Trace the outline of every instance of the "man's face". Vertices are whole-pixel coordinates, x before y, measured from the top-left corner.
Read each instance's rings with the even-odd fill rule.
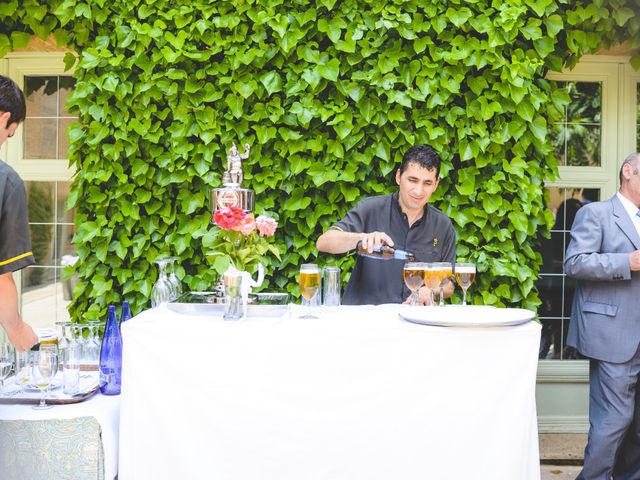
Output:
[[[15,122],[9,125],[10,113],[8,112],[0,112],[0,146],[8,138],[12,137],[15,133],[19,124]]]
[[[438,186],[439,180],[436,176],[436,169],[428,169],[416,163],[409,163],[405,171],[401,175],[399,169],[396,174],[396,181],[399,186],[399,202],[402,210],[406,213],[417,213],[421,212],[435,190]]]

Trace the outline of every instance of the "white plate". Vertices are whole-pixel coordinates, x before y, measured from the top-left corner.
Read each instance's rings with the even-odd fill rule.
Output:
[[[510,326],[525,323],[534,318],[537,314],[530,310],[518,308],[497,308],[490,306],[482,306],[470,305],[466,306],[456,305],[441,307],[412,307],[399,312],[399,316],[405,320],[414,323],[439,326],[476,327],[487,327]]]

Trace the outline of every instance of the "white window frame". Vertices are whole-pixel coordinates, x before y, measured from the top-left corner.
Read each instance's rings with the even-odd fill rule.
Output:
[[[25,181],[70,181],[75,172],[74,168],[70,167],[68,159],[33,159],[25,160],[23,156],[24,152],[23,125],[21,123],[11,141],[6,142],[7,150],[5,157],[9,163]],[[4,60],[7,73],[20,87],[24,92],[24,76],[45,76],[72,75],[73,69],[65,71],[64,66],[64,60],[65,52],[15,52],[7,55]]]

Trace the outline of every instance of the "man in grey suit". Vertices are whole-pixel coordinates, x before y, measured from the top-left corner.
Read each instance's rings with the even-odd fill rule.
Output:
[[[620,171],[620,191],[609,200],[587,204],[578,211],[571,232],[571,241],[567,250],[564,265],[567,275],[579,281],[574,297],[567,343],[590,359],[590,396],[589,409],[590,427],[583,468],[576,480],[609,480],[613,477],[617,456],[634,415],[635,394],[640,372],[640,215],[640,153],[634,153],[625,158]],[[616,474],[615,479],[635,479],[640,466],[636,466],[624,474]]]

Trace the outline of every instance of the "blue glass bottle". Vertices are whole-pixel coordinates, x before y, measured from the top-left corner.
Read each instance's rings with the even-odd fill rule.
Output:
[[[131,314],[129,302],[125,300],[122,304],[121,310],[120,321],[120,327],[121,329],[123,323],[131,318],[132,318],[132,314]]]
[[[99,378],[100,390],[103,395],[119,395],[121,391],[122,363],[122,340],[117,320],[115,306],[109,304],[107,314],[107,321],[100,351]]]

